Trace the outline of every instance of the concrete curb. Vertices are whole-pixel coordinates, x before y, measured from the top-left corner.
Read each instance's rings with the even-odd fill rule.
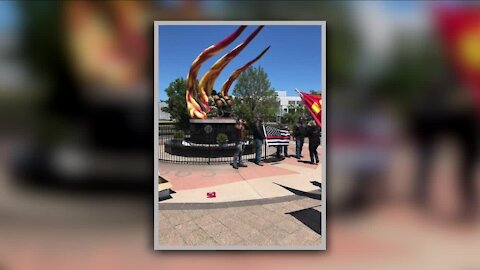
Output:
[[[295,195],[290,195],[286,196],[276,197],[270,198],[260,199],[237,201],[226,202],[210,203],[159,203],[159,210],[183,210],[206,209],[213,209],[224,208],[239,207],[255,205],[259,205],[275,203],[286,202],[298,200],[305,198],[306,197]],[[314,193],[320,192],[320,189],[309,192]]]

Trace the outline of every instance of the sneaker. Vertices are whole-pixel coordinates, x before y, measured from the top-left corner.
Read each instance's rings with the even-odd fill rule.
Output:
[[[318,165],[319,163],[319,161],[318,161],[314,164]]]
[[[238,167],[249,167],[245,164],[239,164]]]
[[[238,169],[239,167],[238,166],[234,164],[235,165],[232,165],[234,169]]]
[[[263,164],[259,162],[255,162],[256,165],[261,166],[265,166]]]
[[[301,155],[300,154],[300,158],[303,158],[305,156]]]

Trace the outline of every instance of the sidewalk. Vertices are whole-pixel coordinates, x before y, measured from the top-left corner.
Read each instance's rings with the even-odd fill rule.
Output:
[[[298,160],[292,157],[279,161],[273,157],[269,157],[262,167],[250,162],[245,162],[249,167],[236,170],[229,165],[192,165],[163,163],[159,162],[159,175],[171,183],[173,187],[171,188],[175,193],[171,194],[171,199],[164,200],[160,203],[213,203],[268,199],[289,196],[303,192],[309,192],[317,190],[322,182],[322,165],[313,165],[305,163],[307,159]],[[216,197],[207,199],[207,193],[215,192]],[[308,146],[304,146],[303,155],[308,155]],[[321,156],[321,146],[318,152]]]
[[[217,209],[208,209],[160,210],[159,243],[163,246],[248,246],[254,248],[258,246],[317,246],[321,244],[322,238],[320,234],[321,228],[321,206],[319,201],[311,198],[300,198],[294,201],[279,203],[233,207]]]

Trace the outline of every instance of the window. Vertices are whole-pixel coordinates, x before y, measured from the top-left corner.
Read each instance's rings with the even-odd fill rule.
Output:
[[[294,105],[297,103],[294,101],[288,101],[288,104],[290,105]]]

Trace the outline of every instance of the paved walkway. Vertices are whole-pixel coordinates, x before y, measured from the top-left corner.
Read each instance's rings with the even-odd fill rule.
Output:
[[[297,246],[317,248],[321,243],[321,194],[320,190],[322,166],[307,164],[305,159],[299,160],[292,157],[280,160],[271,155],[265,161],[264,166],[258,166],[250,162],[246,162],[249,167],[236,170],[229,165],[192,165],[163,163],[159,162],[159,175],[171,183],[175,192],[170,198],[159,202],[159,244],[167,248],[180,247],[220,246],[225,249],[229,246],[255,247],[278,246],[284,248],[288,246]],[[215,197],[211,198],[206,195],[215,191]],[[308,153],[308,149],[304,149],[304,155]]]
[[[210,209],[182,209],[172,210],[160,209],[159,243],[163,246],[180,246],[184,247],[191,246],[281,246],[317,246],[321,244],[320,227],[321,222],[320,211],[320,200],[298,196],[292,201],[257,205]]]
[[[279,160],[274,157],[269,157],[263,166],[258,166],[251,162],[247,162],[248,167],[235,170],[229,165],[194,165],[163,163],[159,161],[159,175],[173,185],[172,189],[175,193],[170,196],[173,197],[160,203],[210,203],[265,199],[288,196],[303,192],[318,190],[321,182],[322,166],[307,164],[307,159],[298,160],[293,157]],[[215,192],[216,197],[208,198],[207,193]],[[308,154],[307,144],[303,150],[304,155]],[[289,153],[294,153],[292,148]]]

